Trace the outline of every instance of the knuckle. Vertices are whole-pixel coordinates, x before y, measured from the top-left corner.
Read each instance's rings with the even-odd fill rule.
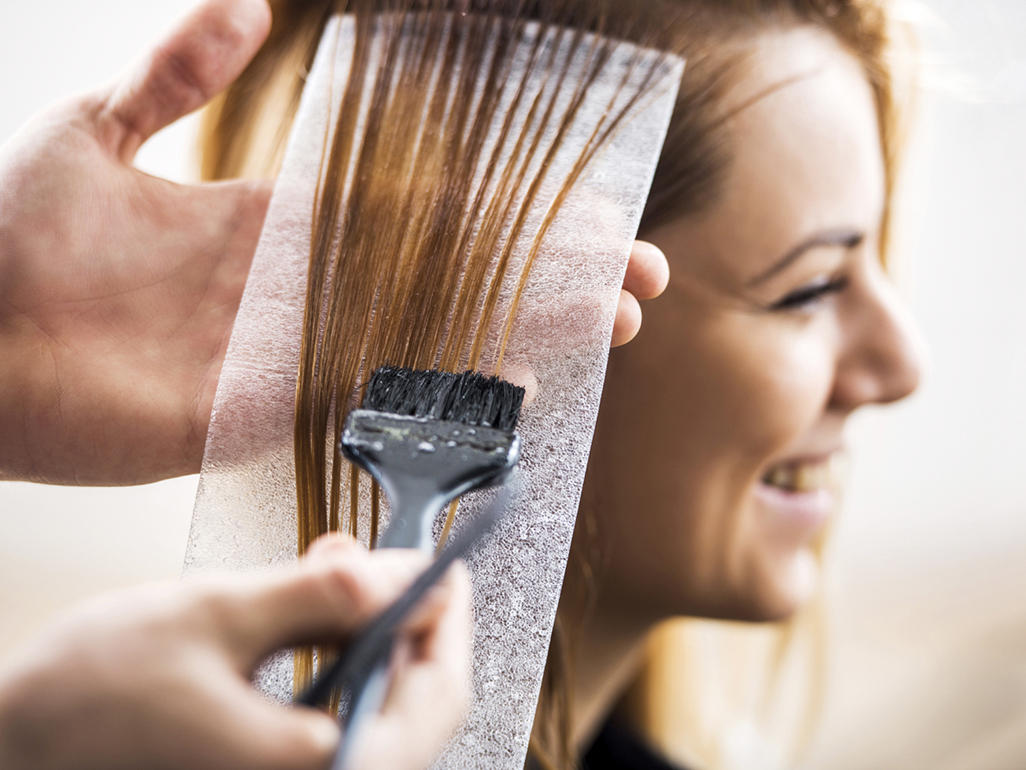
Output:
[[[367,586],[359,573],[349,563],[334,563],[317,570],[313,576],[314,589],[324,604],[342,613],[350,613],[364,609],[369,603]]]
[[[458,708],[461,714],[469,705],[472,693],[472,679],[469,655],[465,654],[464,650],[454,648],[443,651],[437,667],[437,675],[454,708]]]
[[[231,618],[234,607],[234,602],[226,587],[207,582],[193,585],[189,591],[183,596],[183,600],[191,610],[199,614],[212,623],[219,624]]]
[[[195,619],[196,627],[217,638],[225,637],[238,640],[247,639],[251,630],[250,604],[247,594],[242,585],[232,581],[211,579],[205,582],[192,584],[180,597],[180,609],[169,614],[173,622],[184,622],[189,618]]]
[[[453,589],[458,601],[464,602],[469,601],[472,589],[472,583],[469,569],[464,561],[456,561],[450,569],[450,578]]]
[[[201,57],[197,50],[167,45],[155,51],[155,58],[158,66],[156,71],[161,74],[160,82],[155,84],[168,89],[175,100],[190,103],[196,102],[203,103],[213,95],[210,88],[199,75],[202,65]]]

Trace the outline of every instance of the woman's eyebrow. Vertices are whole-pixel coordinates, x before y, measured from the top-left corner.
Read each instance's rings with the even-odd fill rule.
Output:
[[[812,235],[800,243],[775,262],[767,269],[747,282],[745,287],[750,288],[758,286],[784,270],[811,249],[824,246],[841,246],[847,249],[854,248],[860,244],[866,235],[863,231],[853,228],[838,228],[822,231]]]

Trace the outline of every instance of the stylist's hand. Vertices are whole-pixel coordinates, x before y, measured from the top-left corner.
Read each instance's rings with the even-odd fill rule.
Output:
[[[32,120],[0,152],[0,478],[79,484],[139,483],[199,471],[217,379],[269,198],[270,184],[248,181],[183,186],[144,174],[131,165],[138,148],[155,132],[204,104],[238,76],[267,36],[271,17],[265,0],[207,0],[116,85],[69,101]],[[641,323],[637,300],[661,292],[667,263],[655,247],[639,245],[632,256],[614,330],[614,345],[631,339]]]
[[[138,148],[156,131],[201,106],[238,76],[264,40],[271,20],[265,0],[212,0],[200,6],[116,85],[65,102],[31,121],[0,152],[0,448],[0,477],[80,484],[143,482],[199,470],[217,376],[269,199],[269,184],[248,182],[180,186],[142,173],[131,165]]]
[[[327,767],[340,736],[335,720],[322,712],[274,703],[255,690],[248,679],[259,662],[275,649],[298,642],[339,640],[384,608],[428,564],[425,555],[404,551],[367,552],[352,541],[337,537],[319,540],[299,567],[257,574],[141,588],[93,601],[35,640],[23,655],[0,672],[0,768],[107,770],[125,768],[213,770]],[[464,570],[456,569],[428,596],[405,627],[396,650],[395,674],[381,714],[366,723],[351,766],[362,770],[424,768],[440,750],[463,714],[469,690],[469,583]]]

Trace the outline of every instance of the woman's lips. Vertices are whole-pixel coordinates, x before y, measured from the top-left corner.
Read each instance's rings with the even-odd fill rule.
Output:
[[[833,455],[812,460],[795,460],[779,463],[768,469],[756,487],[755,494],[757,502],[774,536],[782,541],[795,546],[807,544],[821,529],[835,510],[837,499],[835,492],[837,482]]]

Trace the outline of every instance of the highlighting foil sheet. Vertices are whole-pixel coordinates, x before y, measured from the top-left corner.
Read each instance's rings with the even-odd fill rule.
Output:
[[[472,706],[468,718],[436,765],[440,768],[522,769],[572,535],[601,393],[612,327],[626,264],[674,104],[684,62],[620,42],[605,69],[590,88],[531,208],[526,234],[534,234],[572,166],[625,79],[643,77],[645,61],[656,67],[656,82],[588,166],[553,221],[526,284],[505,355],[503,371],[530,372],[538,382],[537,397],[525,408],[518,427],[524,448],[509,514],[470,560],[475,618]],[[329,23],[308,79],[235,324],[216,394],[185,561],[185,572],[243,570],[296,561],[296,513],[292,435],[294,401],[313,207],[325,137],[348,75],[355,26],[343,16]],[[291,696],[291,654],[279,654],[259,674],[262,689],[283,700]],[[471,518],[494,491],[465,496],[453,527]],[[494,365],[501,333],[491,329],[482,369]],[[517,240],[512,275],[517,276],[530,247],[530,237]],[[528,32],[513,70],[527,60]],[[514,287],[508,286],[499,303],[508,308]],[[579,74],[586,65],[582,53],[570,72]],[[498,142],[499,117],[488,142]]]

